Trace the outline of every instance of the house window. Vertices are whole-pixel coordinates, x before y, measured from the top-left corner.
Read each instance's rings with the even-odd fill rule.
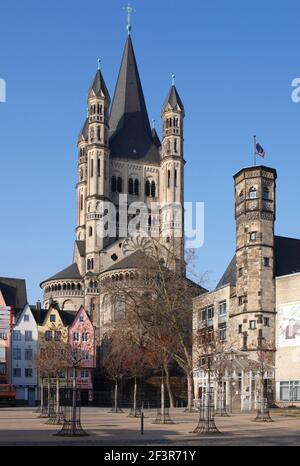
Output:
[[[13,351],[13,359],[16,360],[21,360],[21,349],[19,348],[14,348]]]
[[[84,378],[88,379],[86,378],[89,378],[89,374],[88,370],[81,370],[81,376],[82,380]]]
[[[25,331],[25,341],[32,341],[32,331]]]
[[[84,322],[84,317],[85,316],[81,315],[79,320],[81,321],[79,322]]]
[[[29,315],[25,314],[24,317],[24,322],[28,322],[29,320]]]
[[[33,376],[33,369],[31,368],[25,368],[25,377],[29,378]]]
[[[56,315],[55,314],[51,314],[50,317],[50,322],[55,322],[56,320]]]
[[[19,330],[14,330],[13,333],[13,340],[16,341],[20,341],[21,339],[21,331]]]
[[[25,360],[30,361],[31,361],[33,357],[33,353],[32,349],[25,349]]]
[[[54,333],[54,337],[55,341],[61,341],[61,332],[59,331],[55,331]]]
[[[73,341],[77,341],[78,343],[79,339],[79,333],[77,332],[73,332]]]
[[[227,330],[226,323],[224,323],[219,325],[219,335],[220,341],[224,341],[226,340],[226,336]]]
[[[251,330],[255,330],[256,328],[256,322],[257,321],[254,320],[250,321],[249,326],[249,327]]]
[[[300,381],[285,381],[280,383],[280,401],[293,402],[299,402],[300,400]]]
[[[219,315],[220,317],[228,315],[227,314],[227,304],[225,300],[224,302],[220,303],[219,306]]]
[[[13,376],[16,377],[21,377],[21,368],[14,368],[13,371]]]
[[[45,340],[47,341],[51,341],[52,339],[52,331],[46,331],[45,334]]]
[[[87,342],[89,338],[89,334],[87,332],[83,332],[82,335],[82,340],[83,342]]]

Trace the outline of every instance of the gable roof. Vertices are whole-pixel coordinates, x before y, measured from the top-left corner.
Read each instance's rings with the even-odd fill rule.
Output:
[[[49,281],[57,280],[60,279],[80,279],[82,278],[79,271],[78,267],[76,263],[73,263],[73,264],[62,271],[47,279],[42,282],[40,286]]]
[[[277,277],[288,275],[300,272],[300,239],[296,239],[278,236],[274,236],[274,276]],[[234,256],[222,277],[217,286],[216,289],[229,284],[235,286],[236,282],[237,269],[236,268],[236,256]]]
[[[150,163],[159,164],[160,158],[159,152],[156,145],[153,141],[151,129],[143,92],[133,47],[131,36],[128,36],[125,46],[118,78],[113,100],[109,122],[110,130],[110,139],[109,143],[111,152],[111,157],[138,160],[145,160]]]
[[[0,289],[4,300],[7,306],[12,306],[16,310],[23,310],[27,302],[26,281],[23,279],[10,278],[0,277]]]

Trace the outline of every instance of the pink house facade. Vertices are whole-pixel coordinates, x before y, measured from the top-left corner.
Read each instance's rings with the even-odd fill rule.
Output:
[[[78,312],[73,322],[69,328],[69,343],[75,350],[78,349],[84,356],[79,362],[76,371],[76,387],[80,390],[82,405],[93,401],[93,372],[96,365],[95,338],[95,330],[88,315],[83,307],[81,307]],[[70,387],[72,383],[72,369],[69,369],[68,374],[68,383]]]

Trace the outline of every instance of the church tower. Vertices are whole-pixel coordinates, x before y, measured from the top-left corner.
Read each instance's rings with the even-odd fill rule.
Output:
[[[183,132],[185,113],[184,107],[175,86],[175,81],[173,75],[173,83],[162,109],[163,131],[161,173],[162,179],[160,200],[162,207],[162,215],[161,219],[162,225],[162,236],[164,242],[172,244],[177,260],[177,265],[182,265],[184,254],[184,166],[185,164],[183,151],[184,141]]]
[[[275,291],[274,268],[274,225],[276,214],[276,181],[277,175],[274,169],[261,166],[242,169],[234,176],[235,188],[236,247],[236,288],[237,300],[231,324],[234,328],[233,334],[238,336],[240,348],[244,350],[255,351],[263,344],[273,345],[275,341]]]

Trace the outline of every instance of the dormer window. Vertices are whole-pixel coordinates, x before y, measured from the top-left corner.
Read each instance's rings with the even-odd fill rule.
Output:
[[[257,191],[255,187],[251,187],[249,193],[249,198],[252,199],[256,199],[257,197]]]

